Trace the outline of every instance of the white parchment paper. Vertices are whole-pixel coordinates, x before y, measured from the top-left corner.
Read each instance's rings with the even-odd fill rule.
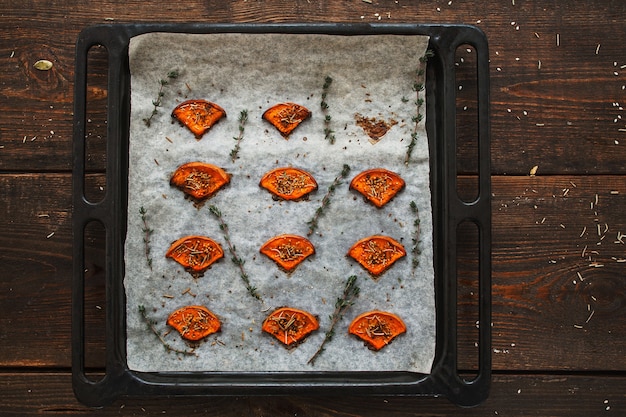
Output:
[[[152,33],[132,38],[129,49],[132,88],[129,157],[128,231],[125,246],[125,287],[127,298],[127,358],[130,369],[141,371],[304,371],[309,370],[430,372],[435,350],[435,311],[432,254],[432,225],[427,138],[422,124],[410,165],[403,164],[415,114],[415,74],[429,38],[416,36],[345,36],[273,34],[213,34],[203,35]],[[317,252],[287,275],[258,250],[272,236],[284,233],[306,236],[308,222],[345,163],[351,167],[350,176],[337,188],[311,239]],[[184,305],[205,305],[222,320],[222,332],[209,337],[195,349],[195,357],[167,352],[160,340],[150,331],[137,308],[142,305],[167,343],[178,349],[190,349],[175,330],[168,333],[167,316]],[[171,175],[182,163],[200,161],[218,165],[232,175],[231,183],[199,209],[168,183]],[[306,310],[319,317],[321,329],[290,351],[261,330],[263,320],[273,307],[288,306]],[[200,278],[194,280],[180,265],[164,256],[172,241],[187,235],[206,235],[221,244],[227,255]],[[374,234],[387,235],[402,243],[409,254],[376,280],[345,254],[356,241]],[[379,352],[370,351],[346,329],[358,314],[375,309],[393,312],[404,319],[408,331]],[[265,172],[280,166],[296,166],[313,174],[320,188],[306,201],[277,203],[258,183]],[[406,181],[406,188],[381,210],[348,189],[349,180],[360,171],[380,167],[395,171]],[[169,117],[174,106],[187,99],[207,99],[223,107],[228,115],[199,140]],[[260,117],[266,108],[288,100],[305,106],[314,113],[286,139]],[[306,363],[324,339],[336,301],[350,275],[357,275],[361,292],[357,303],[348,309],[323,353],[312,366]],[[208,211],[208,205],[218,206],[251,281],[265,300],[264,305],[249,295],[231,258],[215,217]],[[355,114],[396,122],[375,146],[355,121]],[[320,108],[322,88],[326,75],[333,79],[326,98],[337,143],[331,145],[324,138],[324,115]],[[418,205],[421,231],[419,266],[413,270],[411,252],[415,215],[409,207],[412,200]],[[238,158],[233,164],[229,156],[238,134],[238,115],[247,109],[248,119]],[[173,70],[180,74],[164,86],[161,104],[149,127],[142,121],[151,114],[162,81]],[[146,261],[141,206],[152,232],[149,244],[152,270]]]

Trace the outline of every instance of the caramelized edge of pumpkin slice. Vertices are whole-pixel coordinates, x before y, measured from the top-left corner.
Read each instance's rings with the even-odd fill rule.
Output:
[[[206,270],[210,268],[212,264],[224,256],[223,250],[219,244],[208,237],[191,235],[181,238],[172,243],[166,254],[166,258],[171,258],[181,265],[195,278],[202,276]]]
[[[225,110],[218,105],[203,99],[191,99],[178,104],[173,110],[171,115],[194,134],[196,139],[200,140],[205,133],[222,118],[226,116]]]
[[[362,239],[355,243],[348,251],[348,255],[354,259],[366,269],[371,274],[376,277],[380,276],[384,272],[389,268],[399,259],[406,255],[406,251],[402,244],[388,236],[374,235]]]
[[[319,324],[317,318],[311,314],[305,311],[289,307],[282,307],[275,310],[267,316],[262,325],[262,330],[267,333],[273,336],[288,348],[294,347],[300,343],[312,332],[319,328]]]
[[[190,305],[178,309],[170,314],[167,320],[167,324],[179,332],[182,338],[189,341],[197,341],[221,330],[221,325],[218,317],[205,307],[196,305]]]
[[[310,193],[314,191],[318,188],[317,182],[311,174],[304,170],[298,168],[288,167],[280,167],[272,170],[266,173],[262,178],[260,182],[260,186],[266,189],[275,196],[281,199],[294,201],[304,198]]]
[[[283,234],[274,237],[265,242],[260,249],[260,252],[265,255],[277,264],[282,269],[287,272],[291,272],[303,261],[309,256],[315,253],[315,249],[312,243],[307,239],[301,236],[289,234]]]
[[[377,207],[381,208],[397,195],[405,186],[405,182],[397,173],[381,168],[376,168],[364,171],[356,175],[350,183],[350,189],[354,189],[360,193],[369,201]]]
[[[392,313],[376,310],[361,314],[353,320],[349,327],[349,333],[358,337],[364,341],[370,349],[377,351],[389,344],[395,338],[399,335],[406,332],[406,326],[400,317]]]
[[[198,202],[206,200],[213,196],[217,191],[230,182],[230,177],[228,173],[219,167],[211,164],[200,162],[192,162],[180,165],[172,175],[170,180],[170,184],[177,187],[186,195]]]
[[[311,116],[311,112],[305,106],[290,102],[278,103],[268,109],[263,113],[262,118],[271,124],[280,132],[283,137],[287,138],[292,131],[300,125],[305,120]]]

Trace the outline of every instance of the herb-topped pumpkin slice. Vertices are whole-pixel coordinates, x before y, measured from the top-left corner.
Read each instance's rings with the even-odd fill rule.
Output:
[[[282,234],[274,237],[270,239],[261,247],[260,252],[267,256],[286,272],[293,272],[297,266],[309,256],[315,253],[315,248],[309,240],[300,236],[288,234]]]
[[[282,343],[285,347],[290,348],[294,347],[301,342],[312,332],[319,328],[318,320],[312,315],[305,311],[288,307],[283,307],[277,309],[268,315],[262,325],[262,330],[267,333],[273,336]]]
[[[363,195],[366,199],[379,208],[383,207],[386,204],[399,192],[404,188],[405,184],[404,180],[396,173],[382,168],[376,168],[361,172],[353,178],[350,184],[350,189],[354,189]]]
[[[223,250],[219,244],[208,237],[198,236],[186,236],[172,243],[165,256],[174,260],[184,267],[187,272],[188,272],[195,278],[201,277],[207,269],[209,269],[213,263],[222,258],[224,254]]]
[[[271,124],[280,132],[283,137],[288,138],[289,134],[305,120],[311,116],[311,112],[305,107],[295,103],[288,102],[277,104],[269,108],[263,113],[262,118]]]
[[[393,313],[375,310],[362,314],[354,319],[349,327],[349,333],[355,335],[364,341],[369,348],[377,351],[386,346],[395,338],[399,335],[406,332],[406,326],[400,318]]]
[[[266,189],[278,199],[289,200],[298,200],[307,197],[309,193],[316,190],[318,186],[313,176],[307,172],[298,168],[286,167],[277,168],[266,173],[262,178],[260,182],[260,186]]]
[[[207,131],[222,118],[226,116],[226,112],[221,107],[214,103],[200,99],[194,99],[185,101],[176,106],[172,112],[172,117],[177,120],[194,134],[196,139],[200,140]]]
[[[200,162],[192,162],[179,166],[170,179],[170,184],[177,187],[187,195],[198,203],[202,202],[213,196],[218,190],[230,182],[230,176],[222,169],[214,165]]]
[[[387,236],[375,235],[360,240],[352,246],[347,254],[354,259],[366,269],[371,274],[375,277],[379,276],[389,268],[399,259],[405,256],[406,252],[403,246],[398,242]]]
[[[220,331],[221,327],[219,319],[209,310],[203,306],[192,305],[183,307],[171,313],[167,320],[167,324],[179,332],[182,338],[189,341],[194,342],[202,339],[212,334]]]

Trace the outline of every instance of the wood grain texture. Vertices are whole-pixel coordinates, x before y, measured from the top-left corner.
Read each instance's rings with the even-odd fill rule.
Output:
[[[618,233],[626,233],[626,217],[621,215],[626,202],[626,178],[619,176],[585,177],[557,176],[537,177],[494,177],[492,186],[493,198],[493,348],[494,370],[585,370],[626,370],[626,342],[622,329],[626,328],[626,279],[624,272],[625,244],[619,242]],[[4,337],[0,339],[1,365],[65,367],[70,365],[70,305],[71,281],[70,176],[65,174],[0,175],[0,185],[9,191],[4,218],[0,224],[5,231],[0,238],[1,257],[7,276],[0,283],[0,294],[11,294],[0,306],[0,315]],[[475,284],[475,235],[460,233],[460,261],[469,273],[460,275],[459,304],[461,369],[471,369],[475,362],[477,292]],[[89,322],[97,323],[103,316],[103,254],[97,247],[103,240],[102,233],[92,232],[88,234],[87,310]],[[98,334],[103,329],[89,325],[93,367],[103,363],[103,352]],[[18,340],[29,340],[29,344],[17,350],[10,347]],[[42,317],[46,319],[46,325],[33,327]],[[31,200],[33,192],[37,193],[38,207]]]
[[[0,408],[2,415],[78,414],[100,415],[333,416],[530,416],[626,415],[626,268],[626,163],[626,71],[623,41],[626,37],[626,2],[618,0],[575,2],[524,0],[489,2],[476,0],[374,1],[258,0],[168,2],[144,1],[8,0],[0,3],[0,288]],[[135,22],[278,23],[337,22],[360,23],[469,23],[485,31],[490,49],[493,221],[493,323],[476,323],[476,230],[468,223],[459,229],[459,290],[457,295],[459,368],[470,372],[476,367],[476,326],[493,325],[492,355],[495,372],[490,398],[480,408],[458,409],[444,399],[307,397],[155,399],[123,399],[103,410],[91,410],[79,404],[72,394],[70,373],[72,241],[71,181],[75,43],[81,29],[94,24]],[[459,194],[469,201],[475,190],[477,117],[475,51],[457,50],[456,68]],[[107,78],[105,50],[95,48],[89,60],[87,134],[88,195],[91,200],[101,199],[107,189],[102,173],[105,167]],[[86,233],[86,308],[87,366],[97,372],[104,362],[104,275],[103,230],[93,226]],[[37,71],[32,65],[42,58],[54,63],[50,71]],[[527,175],[536,165],[537,176]]]
[[[297,416],[320,417],[343,416],[433,417],[454,416],[480,417],[491,416],[535,416],[568,417],[574,416],[621,415],[626,411],[626,383],[623,378],[609,376],[594,378],[583,376],[537,376],[533,375],[495,376],[490,397],[480,406],[468,409],[456,407],[444,398],[360,397],[245,397],[171,398],[122,398],[104,409],[89,409],[76,401],[71,390],[71,375],[61,372],[21,374],[7,373],[0,374],[0,386],[3,393],[0,402],[4,415],[13,416],[56,415],[99,416],[122,415],[160,416],[177,415],[191,416],[198,415],[251,417],[272,416]]]
[[[547,3],[523,2],[499,5],[495,13],[492,6],[480,1],[454,2],[450,5],[433,2],[420,2],[419,6],[402,3],[300,1],[296,2],[276,1],[197,2],[164,6],[142,2],[135,4],[98,4],[66,2],[64,8],[50,8],[43,2],[34,2],[32,10],[4,3],[0,20],[5,30],[1,45],[0,68],[2,72],[0,140],[4,158],[0,159],[0,169],[13,171],[66,170],[71,168],[72,110],[74,66],[74,44],[81,28],[104,22],[123,23],[136,21],[159,22],[351,22],[355,23],[450,22],[475,24],[486,32],[490,45],[493,154],[493,173],[521,174],[538,164],[544,173],[591,174],[625,173],[626,136],[623,112],[615,103],[624,102],[623,46],[619,40],[626,38],[626,4],[619,1],[588,2],[574,6],[551,2]],[[473,72],[459,64],[458,84],[471,90]],[[49,59],[55,64],[51,71],[44,72],[33,69],[33,63],[39,59]],[[461,156],[463,171],[471,168],[471,154]],[[475,122],[469,113],[467,120],[459,119],[459,128]],[[93,68],[95,74],[104,74],[104,69],[101,62]],[[95,88],[89,91],[96,98],[104,92]],[[472,100],[459,91],[461,101]]]

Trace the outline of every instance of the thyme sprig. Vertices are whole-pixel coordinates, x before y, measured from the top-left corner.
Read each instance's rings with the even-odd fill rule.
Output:
[[[349,165],[344,164],[341,172],[339,176],[337,176],[329,187],[327,192],[323,198],[320,206],[315,212],[313,218],[306,223],[310,226],[306,236],[309,236],[314,233],[318,226],[318,222],[319,218],[323,215],[324,211],[329,205],[331,196],[334,194],[336,187],[340,185],[343,179],[347,177],[351,169]]]
[[[159,82],[159,88],[157,96],[152,102],[153,108],[152,112],[148,118],[144,118],[143,120],[146,126],[150,128],[152,118],[158,113],[158,109],[162,104],[162,100],[165,94],[164,88],[169,84],[171,80],[178,78],[179,74],[178,71],[170,71],[165,79],[161,79]]]
[[[228,227],[224,220],[221,212],[215,205],[211,205],[209,208],[210,213],[214,215],[218,221],[220,229],[227,244],[231,257],[231,261],[239,268],[240,276],[244,283],[249,294],[253,297],[262,302],[263,301],[255,286],[251,285],[249,277],[244,268],[245,261],[237,254],[235,245],[232,244]]]
[[[331,341],[334,335],[334,329],[336,325],[342,318],[347,309],[354,304],[360,292],[360,288],[356,285],[357,278],[354,274],[347,279],[342,296],[338,298],[335,304],[335,309],[332,315],[330,317],[330,329],[326,332],[325,337],[318,349],[308,361],[308,364],[313,365],[318,356],[325,350],[325,344],[330,341]]]
[[[142,227],[144,247],[145,256],[148,267],[152,270],[152,265],[153,261],[150,255],[151,248],[150,247],[150,239],[152,234],[155,231],[148,226],[147,217],[147,210],[142,206],[139,211],[143,225]]]
[[[420,226],[419,211],[417,205],[414,201],[410,201],[410,206],[411,210],[416,217],[413,223],[414,229],[412,241],[413,246],[412,247],[411,252],[413,256],[412,263],[412,267],[414,271],[419,265],[419,255],[421,254],[421,250],[419,248],[421,230],[420,232]]]
[[[238,154],[240,149],[240,144],[243,138],[245,129],[245,125],[248,119],[248,114],[247,110],[242,110],[240,113],[238,121],[239,121],[239,125],[238,129],[239,131],[238,136],[232,138],[236,141],[235,147],[231,150],[230,155],[232,162],[239,158]]]
[[[194,350],[183,350],[172,347],[163,337],[160,333],[156,328],[156,322],[148,317],[145,307],[139,304],[138,309],[143,319],[147,326],[157,337],[161,342],[165,348],[169,352],[174,352],[180,354],[197,356]]]
[[[424,103],[424,99],[419,96],[424,91],[425,85],[425,71],[427,62],[430,57],[434,56],[434,52],[431,50],[427,50],[422,57],[419,58],[419,63],[418,68],[415,73],[415,81],[412,88],[416,95],[416,99],[414,103],[416,107],[416,111],[415,116],[412,117],[413,127],[411,134],[411,141],[407,147],[407,151],[404,163],[408,165],[413,151],[417,143],[418,129],[419,124],[423,120],[422,107]]]
[[[331,130],[330,125],[332,118],[328,112],[329,106],[326,100],[329,88],[333,80],[330,76],[326,76],[324,82],[322,89],[321,102],[320,104],[322,112],[324,115],[324,130],[325,140],[329,141],[333,145],[335,141],[335,138],[333,130]]]

